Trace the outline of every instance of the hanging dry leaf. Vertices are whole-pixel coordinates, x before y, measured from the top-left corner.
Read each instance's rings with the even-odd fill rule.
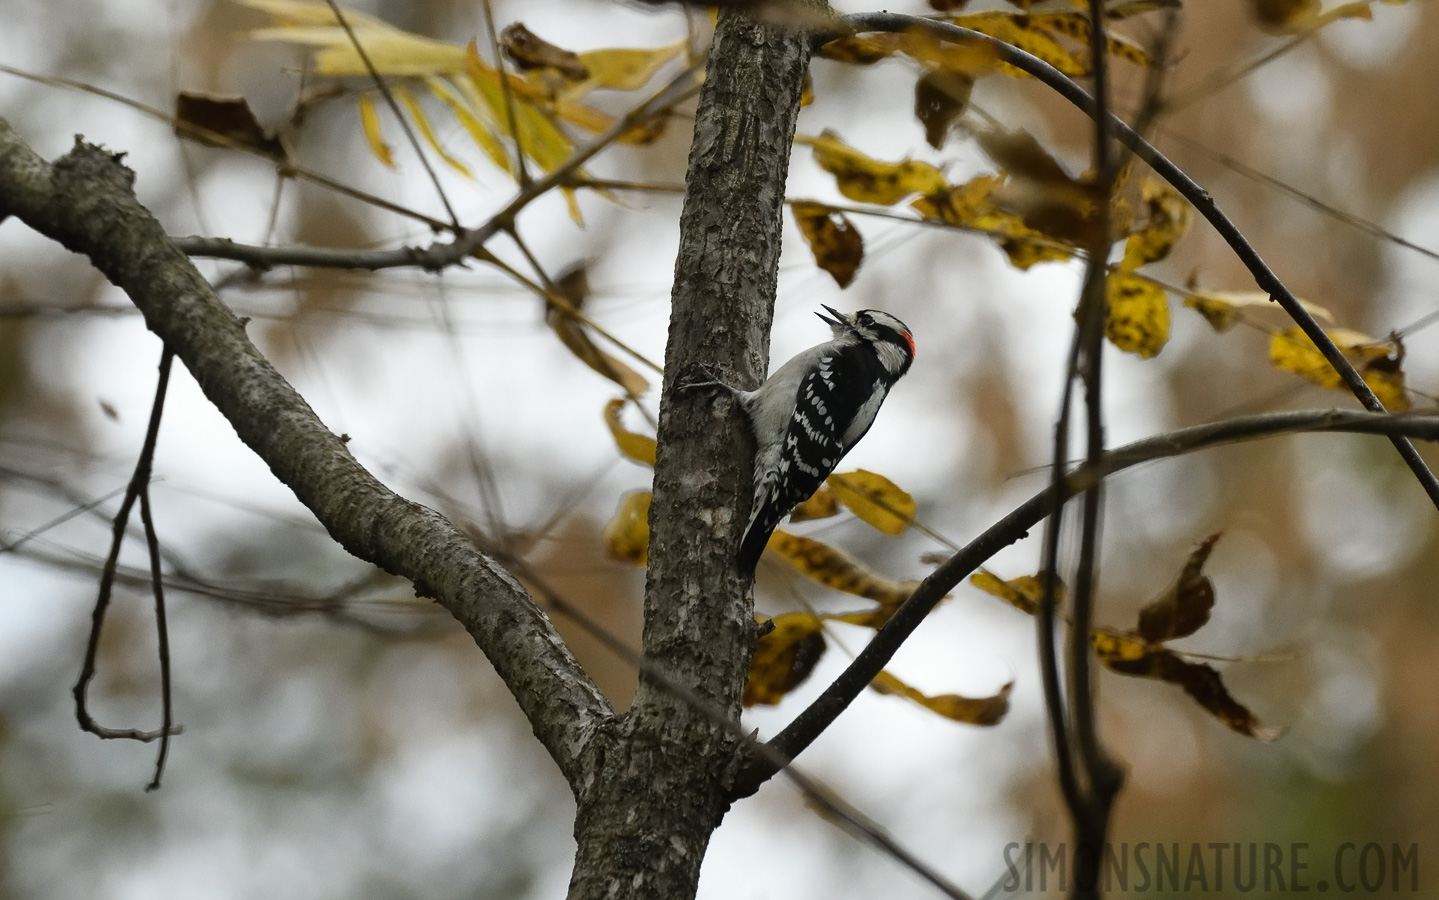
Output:
[[[1405,348],[1396,338],[1384,342],[1350,329],[1337,328],[1325,330],[1328,336],[1360,372],[1364,380],[1387,409],[1397,412],[1407,411],[1409,404],[1402,367]],[[1270,360],[1276,367],[1296,374],[1322,387],[1347,391],[1340,376],[1304,332],[1296,327],[1271,335]]]
[[[1203,291],[1195,293],[1184,301],[1184,305],[1199,312],[1216,332],[1224,332],[1240,321],[1245,320],[1246,310],[1274,310],[1279,308],[1270,295],[1260,291]],[[1324,307],[1299,299],[1299,304],[1317,319],[1331,324],[1334,320],[1333,314]]]
[[[1129,274],[1113,274],[1107,279],[1108,299],[1108,311],[1105,327],[1106,338],[1119,349],[1147,359],[1156,356],[1167,342],[1170,332],[1170,319],[1166,292],[1150,281]]]
[[[1096,650],[1102,663],[1111,670],[1120,674],[1156,679],[1179,685],[1205,709],[1217,717],[1234,731],[1266,742],[1275,740],[1285,732],[1282,727],[1266,726],[1246,707],[1233,698],[1225,686],[1219,673],[1210,665],[1188,662],[1167,649],[1157,648],[1134,659],[1107,656],[1097,645]]]
[[[1222,533],[1214,533],[1205,539],[1191,554],[1175,583],[1158,598],[1141,609],[1139,616],[1138,633],[1145,641],[1154,644],[1191,635],[1208,622],[1215,599],[1214,585],[1203,573],[1203,566]]]
[[[588,327],[572,312],[581,309],[588,295],[587,271],[580,265],[555,281],[554,291],[570,303],[568,309],[551,299],[546,311],[546,322],[570,351],[594,371],[619,385],[631,396],[639,397],[649,389],[649,381],[617,358],[599,349],[590,336]]]
[[[794,201],[791,205],[792,214],[819,267],[829,273],[841,289],[849,286],[862,262],[864,246],[861,234],[844,214],[820,203],[809,201]]]
[[[654,438],[625,430],[620,415],[627,401],[619,397],[607,402],[604,412],[604,418],[618,449],[627,458],[639,463],[653,467],[655,463],[656,453],[656,443]]]
[[[610,557],[624,563],[639,566],[646,566],[649,537],[648,515],[651,499],[651,491],[634,491],[623,496],[617,511],[604,528],[602,534],[606,550]]]
[[[950,225],[991,234],[1000,238],[999,244],[1015,267],[1024,270],[1040,262],[1069,260],[1074,255],[1071,249],[1026,226],[1018,215],[998,207],[994,201],[995,192],[1004,185],[1005,179],[1003,175],[979,175],[962,184],[913,200],[910,206],[926,219],[942,221]]]
[[[668,62],[681,56],[688,44],[682,41],[657,48],[607,48],[579,53],[579,60],[588,72],[588,77],[563,92],[565,97],[576,101],[595,89],[623,91],[637,90],[648,84],[658,70]]]
[[[1043,600],[1044,589],[1042,580],[1036,575],[1026,575],[1005,581],[984,568],[970,576],[969,581],[972,586],[998,597],[1021,611],[1031,615],[1037,615]],[[1061,581],[1055,592],[1055,600],[1056,606],[1063,603],[1067,595],[1067,589]]]
[[[935,149],[940,149],[952,127],[968,106],[975,79],[972,75],[942,70],[931,70],[922,75],[916,82],[915,95],[915,114],[925,129],[926,141]]]
[[[243,98],[216,97],[190,92],[181,92],[177,95],[174,128],[177,136],[212,146],[248,149],[278,162],[286,161],[285,149],[277,138],[266,133]]]
[[[819,137],[796,137],[796,142],[812,146],[816,163],[835,177],[837,187],[842,195],[857,202],[891,205],[915,193],[926,194],[937,192],[947,186],[942,173],[930,163],[906,159],[894,164],[874,159],[844,144],[833,132],[827,130]]]
[[[523,23],[515,22],[506,27],[500,34],[500,43],[505,55],[521,70],[550,70],[562,78],[572,81],[581,81],[589,77],[589,70],[576,53],[551,44],[533,33]]]
[[[954,721],[981,726],[991,726],[999,723],[1009,711],[1009,697],[1013,687],[1013,681],[1004,685],[998,694],[983,698],[969,698],[953,694],[929,696],[909,686],[886,671],[882,671],[870,682],[870,687],[882,694],[902,696],[938,714]]]
[[[772,618],[773,628],[757,640],[743,697],[744,706],[777,704],[790,691],[805,681],[826,649],[821,619],[809,613],[786,613]]]
[[[769,539],[767,549],[807,578],[837,590],[876,601],[886,606],[896,607],[909,597],[915,586],[916,582],[897,582],[870,571],[844,552],[814,539],[776,530]]]
[[[1087,246],[1097,225],[1097,206],[1092,185],[1071,176],[1059,162],[1026,130],[993,127],[976,127],[970,130],[980,146],[1009,176],[994,192],[991,198],[996,205],[1019,215],[1025,226],[1060,241],[1078,246]]]
[[[892,537],[902,534],[913,520],[917,507],[913,497],[882,475],[861,469],[849,472],[832,474],[825,482],[838,500],[859,518],[882,533]]]

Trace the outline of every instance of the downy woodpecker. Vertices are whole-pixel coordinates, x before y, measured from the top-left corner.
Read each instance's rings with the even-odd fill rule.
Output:
[[[816,313],[833,331],[833,340],[802,351],[783,365],[755,391],[742,391],[718,382],[704,382],[691,387],[717,386],[732,392],[747,413],[757,445],[752,512],[737,555],[737,567],[743,575],[752,575],[773,530],[795,505],[811,496],[847,453],[869,430],[892,385],[908,371],[916,352],[910,329],[895,317],[879,310],[861,310],[850,316],[825,305],[830,317]]]

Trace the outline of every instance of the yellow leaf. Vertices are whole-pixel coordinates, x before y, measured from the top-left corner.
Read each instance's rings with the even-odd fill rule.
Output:
[[[648,514],[651,501],[651,491],[635,491],[625,494],[616,513],[603,529],[603,538],[607,552],[611,558],[636,566],[646,566],[649,535]]]
[[[1104,628],[1096,628],[1091,633],[1091,643],[1099,659],[1106,664],[1135,662],[1147,658],[1153,650],[1146,642],[1134,635],[1120,633]]]
[[[777,704],[787,693],[805,680],[826,649],[821,619],[809,613],[791,612],[772,618],[773,628],[757,640],[743,697],[744,706]]]
[[[1026,227],[1020,216],[994,205],[994,194],[1005,182],[1003,175],[979,175],[962,184],[915,199],[910,205],[926,219],[937,219],[953,226],[984,232],[1000,238],[999,244],[1015,267],[1024,270],[1038,263],[1048,261],[1064,261],[1072,258],[1072,251],[1036,230]]]
[[[1402,367],[1404,348],[1398,341],[1380,341],[1362,333],[1348,329],[1326,329],[1326,333],[1346,357],[1353,363],[1380,401],[1391,411],[1401,412],[1410,408]],[[1271,335],[1270,360],[1277,368],[1292,372],[1323,387],[1340,390],[1345,389],[1341,378],[1308,337],[1296,327]]]
[[[886,671],[881,671],[870,684],[871,688],[882,694],[902,696],[940,715],[955,721],[980,726],[991,726],[999,723],[1008,711],[1013,682],[1005,684],[997,695],[984,698],[969,698],[952,694],[929,696],[909,686]]]
[[[621,421],[620,414],[627,400],[617,398],[609,401],[606,405],[604,412],[605,421],[615,441],[617,447],[623,456],[633,461],[654,467],[656,453],[656,443],[654,438],[628,431]]]
[[[818,265],[832,276],[840,288],[848,288],[861,264],[863,256],[863,240],[860,233],[843,213],[822,204],[810,201],[794,201],[791,205],[791,212]]]
[[[1259,291],[1201,291],[1186,299],[1184,305],[1199,312],[1217,332],[1224,332],[1243,319],[1245,309],[1278,309],[1277,305],[1269,294]],[[1299,299],[1300,305],[1316,318],[1331,323],[1335,320],[1332,313],[1324,307]]]
[[[390,147],[384,141],[381,132],[377,110],[371,97],[366,94],[359,94],[358,101],[363,135],[372,153],[386,166],[393,169],[395,165]]]
[[[863,521],[888,536],[899,536],[913,520],[917,507],[912,496],[880,474],[860,469],[845,473],[836,473],[828,477],[826,483],[837,499]]]
[[[267,13],[282,24],[289,25],[339,25],[334,13],[328,3],[315,0],[237,0],[241,5]],[[342,7],[346,20],[352,27],[365,26],[383,26],[384,22],[346,7]]]
[[[1023,612],[1033,616],[1039,611],[1043,598],[1043,584],[1038,576],[1026,575],[1005,581],[984,568],[969,577],[970,585],[1001,599]],[[1061,583],[1057,588],[1055,598],[1056,606],[1066,598],[1066,587]]]
[[[1141,183],[1141,195],[1148,211],[1148,220],[1144,228],[1128,235],[1123,258],[1118,267],[1119,272],[1131,272],[1146,264],[1165,259],[1180,238],[1187,232],[1191,218],[1191,207],[1174,189],[1159,180],[1146,177]]]
[[[509,154],[495,135],[494,130],[485,124],[445,80],[437,76],[430,76],[425,79],[426,85],[434,95],[444,103],[476,144],[491,162],[504,173],[510,173],[512,164]]]
[[[424,138],[434,151],[449,165],[467,177],[471,175],[469,169],[447,152],[439,142],[430,123],[421,106],[411,93],[402,86],[397,85],[392,88],[393,95],[402,103]]]
[[[819,541],[777,530],[770,537],[767,548],[785,562],[808,578],[837,590],[876,601],[887,607],[897,607],[910,596],[917,582],[897,582],[872,572],[848,555]]]
[[[1088,75],[1089,66],[1069,52],[1048,32],[1032,24],[1038,16],[992,11],[952,17],[948,19],[954,24],[989,35],[1038,57],[1063,73],[1072,76]],[[1003,63],[998,70],[1015,77],[1027,77],[1023,72]]]
[[[594,89],[625,91],[637,90],[647,84],[662,66],[682,53],[686,48],[685,41],[657,48],[630,48],[602,49],[580,53],[578,58],[590,74],[586,79],[566,88],[561,95],[568,99],[578,100]]]
[[[812,145],[816,163],[835,177],[837,187],[841,194],[854,201],[884,205],[893,204],[914,193],[927,194],[936,192],[948,186],[941,172],[928,163],[906,159],[894,164],[874,159],[844,144],[833,132],[827,130],[819,137],[796,137],[796,142]]]
[[[811,497],[795,506],[790,515],[790,522],[794,523],[831,517],[837,514],[839,510],[839,505],[834,493],[822,485]]]
[[[1108,280],[1109,306],[1105,329],[1107,339],[1121,350],[1134,353],[1145,359],[1156,356],[1167,342],[1170,331],[1170,321],[1167,297],[1163,289],[1149,281],[1128,274],[1112,274]]]

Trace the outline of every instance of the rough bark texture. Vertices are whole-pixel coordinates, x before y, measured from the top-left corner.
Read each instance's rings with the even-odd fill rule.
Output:
[[[177,355],[238,434],[350,553],[414,582],[418,594],[435,598],[463,623],[514,694],[539,737],[573,785],[579,781],[587,743],[598,722],[613,717],[609,705],[586,676],[548,620],[509,573],[487,557],[440,515],[393,493],[367,471],[245,336],[245,328],[131,192],[133,176],[116,155],[77,140],[74,151],[50,165],[32,152],[0,118],[0,217],[14,216],[73,251],[85,255],[142,310],[147,324]]]
[[[750,502],[753,446],[741,413],[727,396],[710,392],[674,393],[673,384],[696,378],[701,364],[729,383],[753,388],[765,374],[779,258],[784,189],[808,48],[804,35],[757,24],[738,15],[722,14],[697,112],[675,277],[653,494],[644,641],[645,655],[673,684],[643,677],[630,714],[602,726],[592,746],[596,751],[594,781],[578,792],[577,859],[570,898],[692,898],[709,838],[727,808],[728,784],[740,762],[731,735],[674,691],[675,683],[737,718],[754,638],[750,585],[736,573],[734,556]]]

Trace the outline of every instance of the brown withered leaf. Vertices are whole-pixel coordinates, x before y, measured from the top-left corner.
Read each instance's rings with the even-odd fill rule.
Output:
[[[790,515],[790,522],[799,522],[827,518],[837,515],[839,511],[839,503],[833,492],[827,487],[822,485],[811,497],[796,505]]]
[[[835,177],[837,188],[842,195],[857,202],[890,205],[911,195],[933,193],[947,187],[942,172],[929,163],[907,159],[894,163],[874,159],[847,145],[831,131],[827,130],[817,138],[797,137],[795,143],[808,143],[812,148],[816,164]]]
[[[821,620],[809,612],[782,613],[772,619],[773,628],[757,640],[743,697],[743,706],[776,705],[789,692],[806,680],[826,649]]]
[[[915,114],[925,129],[926,140],[933,148],[940,149],[952,127],[968,106],[975,79],[972,75],[942,70],[931,70],[922,75],[916,82],[915,95]]]
[[[796,201],[791,204],[792,214],[819,267],[831,275],[841,289],[850,285],[862,262],[864,253],[863,238],[858,230],[843,213],[823,204],[811,201]]]
[[[1072,258],[1072,252],[1041,233],[1025,226],[1020,217],[995,205],[994,194],[1006,182],[1003,175],[979,175],[962,184],[915,199],[910,205],[926,219],[936,219],[951,225],[982,231],[1000,237],[999,245],[1015,267],[1024,271],[1038,263],[1048,261],[1063,261]]]
[[[651,499],[651,491],[636,491],[625,494],[615,514],[605,526],[602,533],[606,551],[611,558],[636,566],[646,566],[649,535],[648,516]]]
[[[1043,583],[1037,575],[1026,575],[1005,581],[986,569],[982,569],[969,577],[971,585],[1003,600],[1021,611],[1031,615],[1037,615],[1043,599],[1044,590]],[[1062,603],[1067,595],[1067,587],[1060,581],[1055,592],[1055,605]]]
[[[1145,641],[1155,644],[1193,634],[1208,621],[1215,601],[1215,592],[1212,582],[1203,573],[1203,567],[1221,534],[1217,532],[1208,536],[1190,555],[1175,582],[1160,597],[1143,607],[1139,614],[1138,633]]]
[[[570,351],[594,371],[619,385],[630,395],[637,397],[649,389],[649,381],[636,371],[615,357],[603,351],[594,343],[585,324],[571,312],[581,310],[589,291],[586,268],[579,266],[559,277],[554,284],[555,293],[569,302],[569,309],[551,300],[546,311],[546,322]]]
[[[781,530],[775,530],[767,545],[767,549],[806,577],[819,583],[840,591],[896,607],[909,597],[915,586],[916,582],[897,582],[871,571],[840,550],[814,539],[797,535]]]
[[[859,518],[882,533],[892,537],[902,534],[913,520],[917,506],[912,496],[883,475],[860,469],[849,472],[832,474],[825,482],[837,499]]]
[[[190,92],[181,92],[177,94],[174,129],[177,136],[211,146],[248,149],[278,162],[286,161],[286,153],[282,143],[274,136],[266,133],[243,98],[235,97],[218,97]]]
[[[1158,647],[1136,659],[1111,658],[1101,652],[1098,657],[1106,667],[1119,674],[1156,679],[1179,685],[1205,709],[1217,717],[1234,731],[1266,742],[1275,740],[1284,733],[1284,728],[1264,725],[1249,709],[1234,699],[1223,683],[1220,673],[1210,665],[1186,661],[1170,650]]]
[[[1060,241],[1080,246],[1088,245],[1092,230],[1097,226],[1096,205],[1093,187],[1081,179],[1073,177],[1027,130],[977,126],[970,131],[986,154],[1007,173],[1008,179],[993,193],[993,200],[999,206],[1020,216],[1025,226]]]
[[[1013,687],[1012,681],[1003,686],[998,694],[983,698],[969,698],[953,694],[929,696],[908,685],[886,671],[882,671],[870,682],[870,687],[879,693],[904,697],[938,714],[954,721],[980,726],[992,726],[999,723],[1009,711],[1009,697]]]
[[[582,81],[589,77],[589,71],[577,54],[550,43],[537,36],[520,22],[514,22],[504,29],[500,36],[501,48],[516,67],[523,70],[548,69],[571,81]]]
[[[969,0],[928,0],[928,3],[931,8],[939,12],[951,12],[960,10],[968,5]]]
[[[655,463],[656,453],[656,442],[654,438],[626,430],[621,420],[620,415],[627,401],[622,398],[616,398],[607,402],[604,412],[604,418],[620,452],[627,458],[639,463],[653,467]]]

